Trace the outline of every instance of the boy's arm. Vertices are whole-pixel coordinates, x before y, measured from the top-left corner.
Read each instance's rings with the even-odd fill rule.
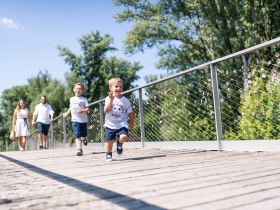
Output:
[[[70,106],[68,110],[67,111],[67,113],[66,111],[63,115],[64,118],[68,117],[69,113],[70,115],[71,110]]]
[[[89,113],[90,112],[90,108],[88,107],[87,107],[81,111],[83,111],[83,113]]]
[[[104,108],[104,112],[107,113],[111,111],[112,104],[113,100],[108,100],[105,104]]]
[[[78,111],[79,114],[87,113],[91,112],[90,111],[89,107],[87,107],[83,109]]]
[[[108,95],[107,101],[106,99],[105,101],[104,112],[107,113],[111,111],[112,106],[114,98],[113,94],[111,91]]]
[[[129,127],[131,130],[134,126],[134,113],[132,112],[128,114],[129,116]]]

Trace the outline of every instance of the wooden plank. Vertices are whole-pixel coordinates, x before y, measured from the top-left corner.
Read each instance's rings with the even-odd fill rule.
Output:
[[[75,148],[68,148],[20,152],[8,152],[0,153],[0,209],[92,209],[149,209],[256,209],[259,205],[263,209],[280,209],[280,153],[272,152],[225,152],[190,150],[138,149],[125,148],[124,154],[120,159],[113,153],[114,162],[105,162],[104,148],[97,148],[90,145],[84,149],[85,156],[79,157],[75,156]]]

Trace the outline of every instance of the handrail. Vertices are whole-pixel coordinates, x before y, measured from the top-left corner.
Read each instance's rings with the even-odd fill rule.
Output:
[[[121,94],[125,94],[133,92],[138,90],[140,91],[144,88],[172,79],[189,73],[198,70],[205,69],[205,68],[220,62],[235,58],[249,53],[269,46],[280,43],[280,36],[276,38],[271,40],[252,47],[237,52],[220,58],[213,60],[197,66],[188,69],[177,73],[172,75],[167,76],[165,77],[141,86],[140,87],[136,87],[125,91]],[[91,106],[102,103],[105,99],[106,98],[104,98],[97,101],[90,103],[89,106]],[[60,115],[54,118],[54,121],[62,117],[63,114]],[[37,130],[36,128],[31,134],[35,133]]]
[[[247,54],[253,51],[267,47],[280,42],[280,37],[279,37],[277,38],[276,38],[258,45],[248,48],[244,50],[239,51],[230,55],[225,56],[203,64],[197,66],[180,72],[166,77],[149,83],[123,92],[123,94],[132,92],[139,89],[145,88],[152,85],[171,79],[185,74],[189,73],[193,71],[202,69],[213,64],[223,61],[237,57],[241,55]]]

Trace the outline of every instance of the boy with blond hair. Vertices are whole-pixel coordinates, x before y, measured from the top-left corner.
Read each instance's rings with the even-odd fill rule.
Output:
[[[70,106],[68,110],[63,116],[65,118],[71,113],[72,128],[74,133],[76,146],[77,146],[77,150],[76,155],[78,156],[82,156],[83,154],[82,145],[82,141],[85,146],[88,144],[87,137],[87,125],[88,119],[87,114],[89,111],[88,104],[89,106],[87,99],[84,97],[82,95],[84,91],[84,85],[80,83],[76,83],[74,86],[73,91],[75,95],[75,96],[71,97],[70,100]]]
[[[106,150],[106,161],[112,161],[112,152],[113,144],[117,136],[120,138],[117,142],[117,146],[116,151],[119,156],[123,153],[123,144],[128,138],[128,128],[132,129],[134,126],[134,115],[132,109],[131,103],[130,103],[129,99],[122,95],[123,82],[120,78],[114,77],[109,80],[109,89],[110,91],[108,95],[105,99],[104,113],[106,113],[105,118],[105,122],[104,126],[106,130],[106,143],[107,141]],[[128,116],[129,118],[129,125],[128,122]]]

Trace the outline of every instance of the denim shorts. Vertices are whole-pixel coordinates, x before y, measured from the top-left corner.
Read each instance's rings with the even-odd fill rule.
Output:
[[[128,129],[125,127],[123,127],[119,129],[111,129],[106,127],[106,141],[115,140],[116,136],[118,136],[118,137],[123,134],[127,136],[128,136]]]
[[[49,127],[50,129],[50,124],[46,124],[39,122],[37,122],[37,124],[38,132],[43,134],[44,135],[48,135]]]
[[[72,127],[74,134],[74,135],[76,139],[82,137],[87,137],[87,123],[72,122]]]

